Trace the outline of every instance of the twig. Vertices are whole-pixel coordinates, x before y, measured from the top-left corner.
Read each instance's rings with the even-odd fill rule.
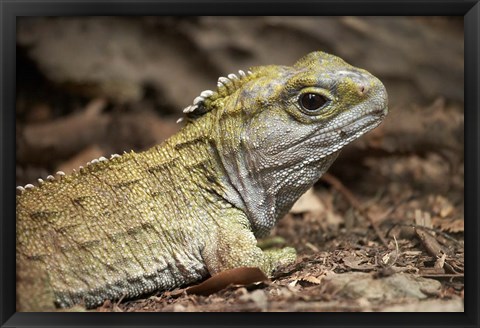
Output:
[[[113,304],[112,309],[117,312],[119,312],[117,311],[123,312],[123,310],[119,308],[119,305],[123,300],[126,295],[127,294],[123,293],[119,300],[115,303]]]
[[[436,228],[432,228],[423,226],[421,225],[415,224],[399,223],[394,224],[400,226],[405,226],[409,227],[422,229],[430,231],[437,233],[441,235],[447,239],[453,242],[458,246],[462,247],[463,246],[462,243],[457,240],[453,237],[452,237],[448,234]]]
[[[363,207],[360,202],[350,190],[344,186],[342,182],[332,175],[328,173],[326,173],[322,176],[322,180],[330,184],[334,188],[341,193],[354,208],[367,218],[370,224],[374,230],[376,234],[384,246],[388,247],[388,243],[387,241],[381,232],[377,224],[373,219],[367,212]]]
[[[463,273],[460,273],[456,274],[419,274],[419,276],[427,278],[463,278],[464,276],[464,274]]]

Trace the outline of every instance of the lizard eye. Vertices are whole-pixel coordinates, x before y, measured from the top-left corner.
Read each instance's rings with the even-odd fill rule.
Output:
[[[314,114],[328,102],[328,99],[324,96],[317,93],[304,93],[299,99],[299,103],[301,107],[306,113],[307,114]]]

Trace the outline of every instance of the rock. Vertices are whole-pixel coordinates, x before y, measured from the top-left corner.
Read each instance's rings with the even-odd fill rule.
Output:
[[[391,276],[375,279],[370,273],[353,272],[334,275],[324,278],[324,283],[327,284],[327,290],[333,291],[343,296],[353,299],[365,298],[370,301],[390,301],[405,298],[424,299],[433,294],[439,293],[442,285],[436,280],[420,277],[410,274],[397,273]]]

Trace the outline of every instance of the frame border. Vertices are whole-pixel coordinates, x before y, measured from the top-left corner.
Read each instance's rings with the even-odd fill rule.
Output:
[[[479,93],[479,57],[480,5],[477,0],[432,0],[410,1],[346,0],[329,1],[314,0],[246,1],[234,0],[221,1],[209,0],[161,0],[157,1],[145,0],[102,0],[97,2],[74,0],[57,1],[53,0],[28,0],[24,1],[0,0],[1,33],[0,54],[1,86],[0,135],[1,158],[0,163],[0,208],[2,212],[0,223],[1,256],[0,285],[0,327],[30,327],[49,326],[102,327],[125,326],[150,327],[154,326],[177,327],[190,325],[207,326],[243,327],[248,325],[292,327],[296,326],[355,327],[397,326],[438,327],[478,327],[480,320],[478,270],[480,243],[478,200],[480,180],[478,172],[480,155],[479,142],[480,138]],[[414,313],[407,315],[388,313],[191,313],[101,313],[15,313],[15,205],[15,110],[16,16],[23,16],[152,15],[160,15],[368,15],[453,15],[464,16],[465,38],[465,157],[466,186],[465,205],[466,223],[465,236],[465,258],[466,266],[465,283],[468,287],[465,296],[465,313]]]

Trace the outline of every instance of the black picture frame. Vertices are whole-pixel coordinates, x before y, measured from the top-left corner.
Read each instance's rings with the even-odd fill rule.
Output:
[[[479,102],[479,58],[480,4],[476,1],[426,1],[345,1],[295,0],[271,1],[214,1],[174,0],[166,1],[58,1],[13,1],[1,0],[0,4],[1,18],[1,40],[0,51],[2,87],[0,91],[1,106],[0,115],[1,150],[0,172],[0,206],[2,215],[0,220],[1,256],[0,286],[1,296],[0,323],[2,327],[76,326],[97,327],[130,326],[140,327],[163,326],[167,327],[190,326],[223,326],[227,327],[264,326],[294,327],[299,326],[347,327],[401,326],[424,327],[478,327],[480,321],[479,306],[479,252],[480,248],[479,211],[479,163],[480,151],[478,143],[480,139]],[[16,18],[20,16],[85,16],[89,15],[225,15],[427,15],[455,15],[464,17],[465,36],[465,176],[465,213],[465,313],[244,313],[44,313],[15,313],[15,106]]]

